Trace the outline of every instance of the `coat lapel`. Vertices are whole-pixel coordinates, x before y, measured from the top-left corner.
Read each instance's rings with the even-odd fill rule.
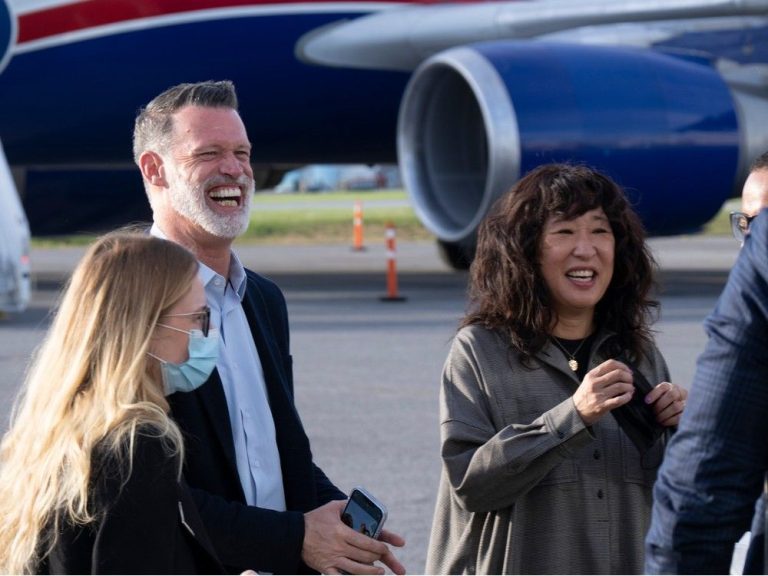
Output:
[[[215,432],[216,438],[226,456],[227,461],[236,477],[238,477],[234,444],[232,437],[232,432],[226,398],[220,376],[216,368],[206,383],[197,390],[197,397],[200,404]]]
[[[289,510],[310,510],[316,499],[316,488],[313,482],[312,460],[308,440],[295,407],[288,385],[288,380],[280,352],[275,342],[275,332],[272,326],[266,300],[256,283],[249,280],[243,303],[244,310],[250,326],[261,362],[275,427],[277,444],[280,455],[286,504]]]
[[[276,346],[274,334],[266,307],[266,303],[257,286],[249,282],[243,302],[244,309],[256,346],[262,366],[271,409],[276,429],[279,447],[282,455],[282,447],[295,447],[297,441],[303,444],[306,438],[288,390],[287,379],[279,351]]]
[[[285,375],[282,369],[282,363],[279,359],[279,352],[275,347],[274,338],[266,338],[265,332],[272,332],[269,318],[262,299],[258,292],[258,288],[249,282],[243,301],[243,308],[258,352],[271,402],[273,401],[273,388],[277,385],[284,390]]]

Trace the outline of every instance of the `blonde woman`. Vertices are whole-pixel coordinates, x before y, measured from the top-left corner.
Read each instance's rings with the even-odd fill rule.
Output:
[[[196,276],[198,265],[193,255],[174,243],[147,236],[119,233],[99,239],[88,251],[74,273],[47,336],[33,362],[0,451],[0,571],[10,573],[214,573],[223,572],[181,476],[183,441],[177,425],[169,418],[166,394],[190,391],[204,382],[215,366],[219,335],[208,330],[209,316],[203,288]]]

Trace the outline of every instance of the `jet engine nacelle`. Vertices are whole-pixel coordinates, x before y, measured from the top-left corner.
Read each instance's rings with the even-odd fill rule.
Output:
[[[604,171],[623,186],[651,234],[671,234],[695,230],[710,219],[733,192],[740,159],[740,138],[734,101],[724,81],[707,61],[689,56],[660,54],[652,51],[554,43],[491,42],[450,49],[427,60],[416,70],[403,96],[398,125],[398,155],[403,178],[416,212],[427,227],[444,243],[473,245],[475,231],[495,199],[509,189],[521,176],[541,163],[565,161],[585,163]]]

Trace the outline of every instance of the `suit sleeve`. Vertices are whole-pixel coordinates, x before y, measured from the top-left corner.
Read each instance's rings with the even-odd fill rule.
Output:
[[[756,220],[715,309],[705,322],[708,342],[698,361],[694,380],[685,410],[677,432],[672,437],[654,489],[654,503],[651,527],[646,540],[646,572],[651,573],[728,573],[734,544],[749,527],[766,468],[766,440],[768,436],[768,277],[768,214],[764,211]]]
[[[295,511],[286,511],[280,512],[230,501],[206,491],[192,488],[191,491],[210,538],[218,555],[227,566],[236,571],[251,569],[279,574],[298,574],[304,571],[300,561],[304,535],[304,520],[303,513]]]
[[[177,482],[176,478],[177,466],[175,459],[166,455],[158,439],[139,436],[132,468],[126,479],[114,463],[107,463],[98,482],[95,497],[105,504],[107,508],[95,539],[92,563],[93,573],[118,574],[172,573],[176,539],[179,520]]]
[[[349,497],[333,484],[323,471],[318,466],[313,463],[316,488],[317,490],[319,506],[335,500],[344,500]]]

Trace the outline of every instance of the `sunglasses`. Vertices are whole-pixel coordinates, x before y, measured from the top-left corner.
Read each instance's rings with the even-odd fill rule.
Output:
[[[210,316],[211,312],[209,307],[205,306],[201,311],[187,313],[169,314],[162,315],[165,317],[192,317],[196,320],[200,321],[201,331],[204,337],[208,336],[210,325]]]

